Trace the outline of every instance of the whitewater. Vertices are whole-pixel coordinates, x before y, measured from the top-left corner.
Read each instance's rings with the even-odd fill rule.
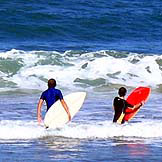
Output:
[[[94,52],[84,53],[73,51],[68,51],[61,53],[54,51],[23,51],[14,49],[6,52],[0,52],[0,66],[1,86],[0,91],[2,92],[7,90],[26,89],[30,89],[41,90],[45,89],[46,85],[45,81],[52,77],[56,79],[58,83],[61,87],[70,89],[81,88],[85,87],[89,89],[106,86],[111,88],[117,85],[124,85],[132,87],[143,86],[150,86],[154,89],[161,87],[162,81],[162,55],[152,54],[144,55],[136,53],[132,53],[116,51],[98,51]]]

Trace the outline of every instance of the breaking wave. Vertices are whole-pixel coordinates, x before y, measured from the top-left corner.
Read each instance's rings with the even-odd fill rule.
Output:
[[[20,89],[35,90],[44,90],[46,87],[46,83],[49,78],[55,78],[57,81],[59,87],[64,88],[68,87],[69,89],[74,88],[91,88],[102,87],[104,90],[104,87],[114,87],[117,85],[124,85],[134,87],[139,86],[150,86],[156,88],[161,87],[162,83],[162,55],[154,54],[150,55],[115,51],[98,51],[94,52],[76,51],[66,51],[62,53],[54,51],[25,51],[13,49],[10,51],[4,52],[0,52],[0,92],[8,91],[12,91]]]
[[[25,121],[13,120],[15,121],[9,120],[4,120],[0,122],[1,127],[0,128],[0,140],[10,140],[27,139],[45,138],[50,136],[53,137],[64,137],[68,138],[87,139],[97,139],[95,138],[103,139],[119,137],[128,137],[132,139],[133,138],[162,138],[162,126],[161,121],[156,121],[146,120],[142,122],[137,123],[125,124],[124,125],[112,124],[112,121],[107,121],[92,123],[86,124],[82,123],[78,124],[79,123],[72,122],[66,125],[62,128],[53,130],[47,129],[47,130],[42,126],[38,126],[37,122],[35,121]]]

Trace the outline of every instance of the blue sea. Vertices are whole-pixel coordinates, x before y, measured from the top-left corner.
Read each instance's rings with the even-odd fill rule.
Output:
[[[53,161],[78,162],[113,162],[161,162],[162,160],[162,0],[153,1],[143,0],[98,0],[94,1],[90,0],[47,0],[7,1],[1,0],[0,3],[0,162],[49,162]],[[83,105],[72,121],[61,128],[55,129],[47,129],[37,124],[37,104],[42,92],[47,89],[47,81],[51,78],[55,78],[57,82],[57,88],[61,90],[64,96],[70,93],[80,91],[87,92],[87,96]],[[125,86],[128,90],[128,94],[135,88],[141,86],[147,86],[151,88],[151,94],[148,101],[135,117],[128,123],[121,125],[112,123],[113,115],[112,101],[117,95],[118,90],[121,86]],[[43,117],[46,111],[46,105],[44,104],[42,110]]]

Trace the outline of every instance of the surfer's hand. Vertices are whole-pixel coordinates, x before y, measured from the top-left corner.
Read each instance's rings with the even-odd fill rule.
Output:
[[[38,116],[37,120],[39,125],[40,123],[41,125],[42,120],[41,116]]]
[[[144,106],[144,101],[142,101],[139,105],[138,103],[137,109],[142,108],[140,107]]]
[[[70,113],[68,114],[69,122],[71,120],[71,116]]]
[[[142,101],[140,107],[143,106],[144,106],[144,101]]]

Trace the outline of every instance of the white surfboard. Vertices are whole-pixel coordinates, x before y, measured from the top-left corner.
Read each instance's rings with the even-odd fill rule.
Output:
[[[47,112],[44,119],[44,123],[45,127],[52,128],[56,128],[61,127],[69,121],[68,118],[67,112],[66,112],[61,103],[59,99],[57,102],[53,104]],[[67,104],[71,115],[71,119],[72,119],[82,106],[83,103],[86,96],[86,92],[76,92],[65,96],[64,99],[66,103]]]

